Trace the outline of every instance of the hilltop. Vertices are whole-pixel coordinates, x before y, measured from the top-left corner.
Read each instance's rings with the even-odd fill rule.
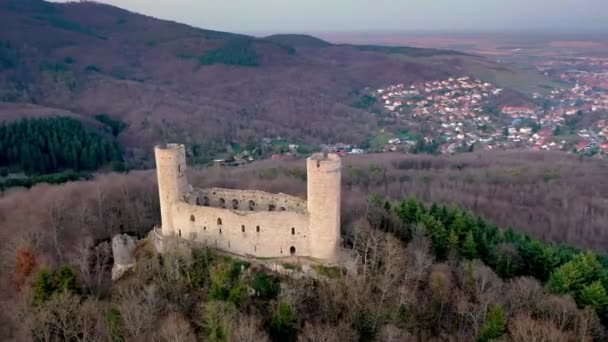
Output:
[[[201,29],[137,14],[112,6],[90,2],[60,4],[36,0],[0,0],[0,21],[4,24],[0,36],[0,100],[20,105],[36,104],[38,113],[69,113],[74,117],[90,118],[103,113],[126,124],[126,129],[117,137],[131,159],[147,159],[154,143],[178,141],[198,146],[200,150],[212,153],[226,150],[226,145],[233,142],[243,145],[255,143],[264,137],[287,137],[314,144],[339,142],[362,143],[378,125],[377,119],[353,105],[361,98],[361,89],[398,83],[442,79],[454,75],[459,76],[500,67],[487,59],[447,50],[333,44],[314,37],[302,35],[276,35],[263,38]],[[16,115],[2,111],[2,119],[14,119]]]
[[[106,174],[89,181],[73,182],[58,186],[38,185],[29,190],[15,189],[0,199],[0,248],[6,257],[0,267],[0,339],[22,341],[50,335],[57,340],[76,340],[70,334],[92,341],[123,340],[194,341],[198,340],[267,341],[401,341],[478,340],[531,341],[544,334],[560,341],[605,340],[608,273],[605,249],[608,233],[602,228],[608,214],[605,204],[608,185],[603,181],[607,162],[553,152],[498,151],[450,156],[406,156],[394,153],[344,157],[342,197],[342,239],[358,260],[344,268],[311,266],[292,259],[237,259],[193,245],[192,254],[177,248],[158,256],[148,238],[134,244],[135,267],[115,283],[110,279],[113,260],[112,235],[126,233],[143,238],[153,225],[160,223],[156,176],[152,170],[118,174]],[[282,161],[262,160],[240,168],[188,169],[193,186],[265,190],[303,197],[307,190],[302,160]],[[225,225],[225,232],[241,233],[241,226]],[[473,210],[477,215],[447,203]],[[598,253],[581,251],[593,247]]]

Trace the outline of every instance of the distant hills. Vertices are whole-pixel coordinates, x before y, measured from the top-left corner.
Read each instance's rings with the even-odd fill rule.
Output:
[[[91,118],[103,113],[126,124],[126,129],[117,137],[132,158],[147,158],[153,144],[168,141],[180,141],[213,152],[222,151],[229,142],[253,143],[264,137],[280,136],[315,143],[344,141],[350,143],[360,143],[379,125],[371,114],[350,105],[358,100],[362,89],[397,83],[441,79],[451,76],[488,74],[505,68],[483,58],[453,51],[404,47],[337,45],[311,36],[279,34],[263,38],[201,29],[137,14],[112,6],[90,2],[60,4],[36,0],[0,0],[0,99],[11,106],[0,106],[0,118],[14,119],[16,106],[21,116],[41,116],[69,112],[72,117]],[[517,102],[526,98],[517,95]]]

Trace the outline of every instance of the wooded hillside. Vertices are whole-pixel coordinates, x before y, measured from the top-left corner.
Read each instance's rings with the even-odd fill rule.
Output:
[[[191,259],[172,255],[161,258],[143,252],[140,265],[128,279],[109,286],[109,238],[120,231],[141,236],[160,221],[154,173],[137,171],[126,175],[103,175],[93,181],[70,183],[60,186],[39,185],[27,191],[13,190],[0,199],[0,249],[3,255],[1,286],[3,313],[2,336],[23,337],[31,333],[56,336],[118,336],[127,340],[137,336],[154,336],[164,342],[181,335],[185,340],[208,339],[219,336],[253,336],[254,340],[298,338],[307,341],[326,335],[329,341],[435,339],[487,340],[497,336],[516,341],[531,341],[549,336],[549,340],[600,340],[604,339],[606,272],[606,260],[602,254],[584,253],[586,247],[600,247],[606,237],[594,224],[605,221],[602,207],[577,216],[579,211],[605,199],[601,179],[605,165],[560,154],[503,153],[489,155],[473,153],[456,157],[385,155],[344,159],[343,196],[343,236],[347,246],[360,256],[359,274],[346,274],[336,269],[318,269],[321,279],[301,278],[296,280],[202,250]],[[255,163],[245,168],[189,170],[193,185],[256,189],[305,196],[306,186],[302,160]],[[68,314],[73,325],[57,330],[58,314]],[[473,212],[456,210],[450,203],[472,208]],[[481,206],[482,198],[491,194],[495,200]],[[567,243],[575,247],[550,244],[550,241]],[[248,295],[243,289],[254,289],[256,294]],[[523,208],[538,215],[526,216]],[[414,196],[425,203],[407,199]],[[280,291],[272,290],[280,282]]]
[[[448,51],[405,47],[395,48],[330,44],[313,37],[298,35],[279,35],[263,38],[206,30],[144,16],[95,2],[52,3],[39,0],[0,0],[0,22],[4,23],[0,35],[0,101],[16,104],[34,104],[61,112],[70,112],[83,118],[91,118],[103,113],[126,124],[126,129],[117,136],[134,159],[147,159],[154,144],[174,141],[195,144],[210,152],[223,152],[231,141],[244,145],[267,137],[274,138],[279,136],[316,144],[341,142],[360,144],[378,127],[377,119],[365,110],[352,106],[360,99],[358,94],[363,88],[468,75],[467,65],[479,65],[480,69],[492,68],[494,63],[484,58]],[[426,60],[438,55],[446,58],[429,64]]]

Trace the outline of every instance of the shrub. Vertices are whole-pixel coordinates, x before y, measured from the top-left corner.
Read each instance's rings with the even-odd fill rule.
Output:
[[[50,272],[47,268],[42,268],[37,274],[33,284],[34,293],[33,298],[33,304],[36,306],[41,304],[49,299],[54,293],[59,292],[72,294],[76,294],[80,292],[80,288],[77,281],[75,272],[69,266],[65,265],[60,267],[56,272]]]
[[[229,341],[232,334],[232,319],[235,315],[236,310],[232,304],[223,302],[211,301],[206,304],[205,309],[205,324],[207,341],[216,342],[225,342]]]
[[[211,269],[209,273],[211,282],[210,295],[211,298],[217,300],[227,300],[231,286],[230,285],[230,270],[227,264],[223,263],[214,265]]]
[[[202,288],[207,284],[209,280],[209,276],[208,271],[209,265],[213,257],[208,249],[195,249],[191,251],[193,260],[190,266],[186,272],[190,283],[190,286],[194,288]]]
[[[276,277],[267,275],[261,272],[257,272],[254,276],[252,284],[252,288],[255,290],[258,297],[264,300],[271,300],[277,298],[280,292],[280,285],[278,280]]]
[[[115,308],[110,308],[107,313],[105,323],[106,321],[106,330],[108,338],[111,342],[121,342],[125,341],[124,332],[124,323],[121,315],[119,310]]]
[[[52,273],[46,268],[42,268],[37,274],[33,284],[34,293],[33,296],[33,305],[37,306],[48,300],[53,293],[56,289],[53,279]]]
[[[80,289],[77,283],[76,274],[72,268],[66,265],[64,265],[57,270],[54,275],[55,286],[58,291],[72,293],[79,293]]]
[[[19,291],[25,283],[26,279],[30,276],[36,267],[37,263],[36,258],[32,250],[28,248],[19,248],[16,253],[15,274],[15,285],[17,290]]]
[[[378,329],[373,316],[367,308],[361,307],[356,310],[352,319],[352,326],[354,330],[358,333],[359,337],[359,341],[373,341],[378,333]]]
[[[232,303],[237,307],[241,305],[245,300],[247,296],[247,287],[245,283],[239,279],[232,287],[229,291],[227,298],[227,302],[228,301]]]
[[[291,307],[288,303],[280,302],[270,324],[270,336],[273,341],[282,341],[280,342],[296,341],[297,334],[296,325],[296,321]]]

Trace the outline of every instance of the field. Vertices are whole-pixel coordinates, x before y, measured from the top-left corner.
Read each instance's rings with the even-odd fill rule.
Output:
[[[515,89],[524,94],[530,94],[533,92],[537,92],[541,94],[547,94],[552,88],[556,88],[564,85],[560,83],[531,70],[524,70],[521,66],[503,63],[497,63],[481,57],[471,56],[435,56],[423,59],[404,55],[394,55],[400,59],[431,66],[436,65],[448,64],[452,65],[464,75],[472,75],[479,79],[493,84],[498,87],[510,89]]]

